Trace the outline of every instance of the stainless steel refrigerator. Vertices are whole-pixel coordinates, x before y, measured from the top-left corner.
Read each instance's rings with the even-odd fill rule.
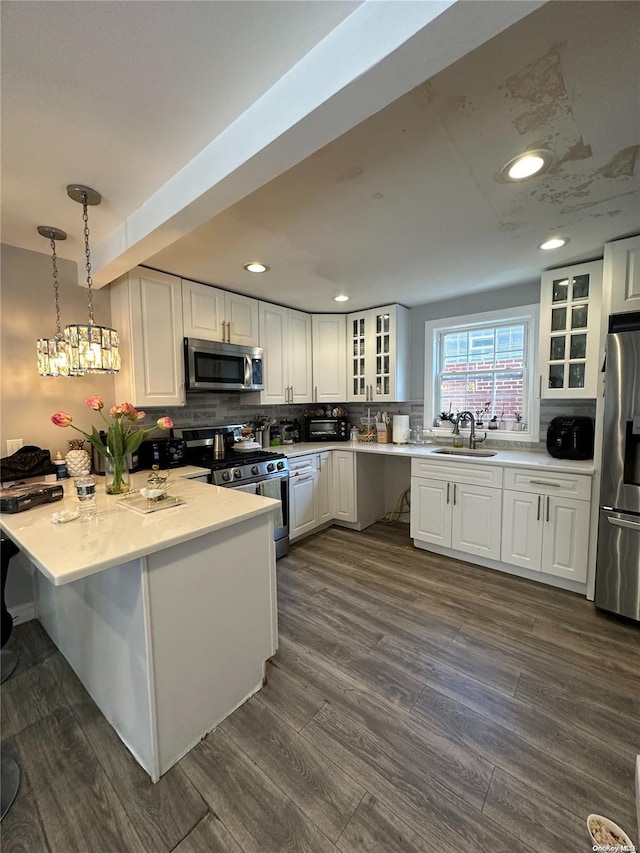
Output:
[[[599,608],[640,621],[640,331],[624,331],[608,335],[607,341],[604,434],[595,596],[595,604]]]

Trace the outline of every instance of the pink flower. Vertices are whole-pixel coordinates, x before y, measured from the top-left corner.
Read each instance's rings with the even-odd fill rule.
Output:
[[[91,396],[85,401],[87,406],[92,409],[98,411],[104,408],[104,404],[103,399],[99,396]]]
[[[72,421],[72,416],[64,411],[58,411],[51,416],[51,420],[54,425],[61,427],[67,427],[71,425]]]
[[[123,416],[132,421],[138,420],[138,412],[132,404],[126,402],[121,405]]]
[[[143,420],[146,416],[146,412],[142,411],[138,411],[137,414],[137,420]]]
[[[160,418],[156,422],[158,427],[162,429],[171,429],[174,425],[170,417],[165,416]]]
[[[117,405],[112,407],[109,411],[109,416],[114,419],[122,417],[123,413],[121,405]]]

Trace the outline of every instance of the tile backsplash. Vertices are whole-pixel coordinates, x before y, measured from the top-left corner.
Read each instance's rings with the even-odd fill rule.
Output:
[[[177,408],[165,408],[148,413],[141,425],[150,426],[160,414],[170,416],[177,428],[200,425],[239,424],[254,420],[256,416],[270,417],[279,421],[298,419],[301,423],[306,410],[322,408],[321,404],[308,404],[269,406],[260,406],[242,403],[243,394],[231,394],[207,393],[188,395],[186,406]],[[540,442],[506,442],[495,439],[488,433],[486,446],[512,448],[545,448],[547,426],[553,418],[559,416],[587,416],[595,419],[596,405],[595,399],[579,400],[542,400],[540,404]],[[352,422],[359,424],[359,418],[383,410],[391,417],[395,414],[409,414],[411,427],[423,422],[423,399],[418,399],[402,403],[391,403],[374,405],[365,403],[334,403],[346,409]]]

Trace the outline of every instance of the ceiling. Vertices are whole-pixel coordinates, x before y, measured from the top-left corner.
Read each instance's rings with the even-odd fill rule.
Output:
[[[452,27],[452,6],[427,26],[415,23],[416,33],[433,32],[430,52],[405,33],[384,50],[392,60],[372,59],[367,74],[353,68],[353,86],[338,84],[334,96],[302,146],[298,144],[301,119],[272,141],[217,183],[215,202],[205,206],[206,191],[135,234],[148,199],[167,204],[157,188],[181,177],[211,139],[220,138],[290,71],[358,18],[361,33],[367,4],[339,2],[2,3],[3,137],[3,242],[46,252],[34,226],[47,223],[70,231],[68,257],[78,257],[80,212],[64,193],[66,182],[84,182],[105,193],[105,204],[89,216],[105,258],[103,275],[143,262],[156,268],[309,311],[345,311],[397,301],[407,306],[537,280],[542,269],[602,256],[603,243],[640,231],[639,4],[623,2],[548,2],[501,30],[505,23],[457,47],[459,57],[438,55],[445,23]],[[531,147],[548,147],[556,159],[547,171],[517,185],[500,179],[500,168],[512,157]],[[42,50],[67,55],[63,79],[53,79]],[[537,244],[558,233],[570,241],[554,253],[541,253]],[[420,48],[411,76],[398,72],[412,45]],[[259,259],[271,267],[265,275],[247,274],[242,264]],[[77,83],[86,45],[89,87]],[[485,16],[512,8],[526,4],[485,4]],[[155,8],[153,41],[148,35],[150,5]],[[342,292],[352,301],[339,305],[331,299]],[[95,38],[97,24],[114,39]],[[439,65],[426,79],[415,74]],[[87,151],[86,133],[97,145]],[[466,3],[461,14],[481,4]]]

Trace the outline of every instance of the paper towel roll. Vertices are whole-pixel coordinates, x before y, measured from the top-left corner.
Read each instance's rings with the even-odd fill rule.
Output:
[[[393,415],[393,444],[407,444],[409,439],[410,432],[409,425],[409,415]]]

